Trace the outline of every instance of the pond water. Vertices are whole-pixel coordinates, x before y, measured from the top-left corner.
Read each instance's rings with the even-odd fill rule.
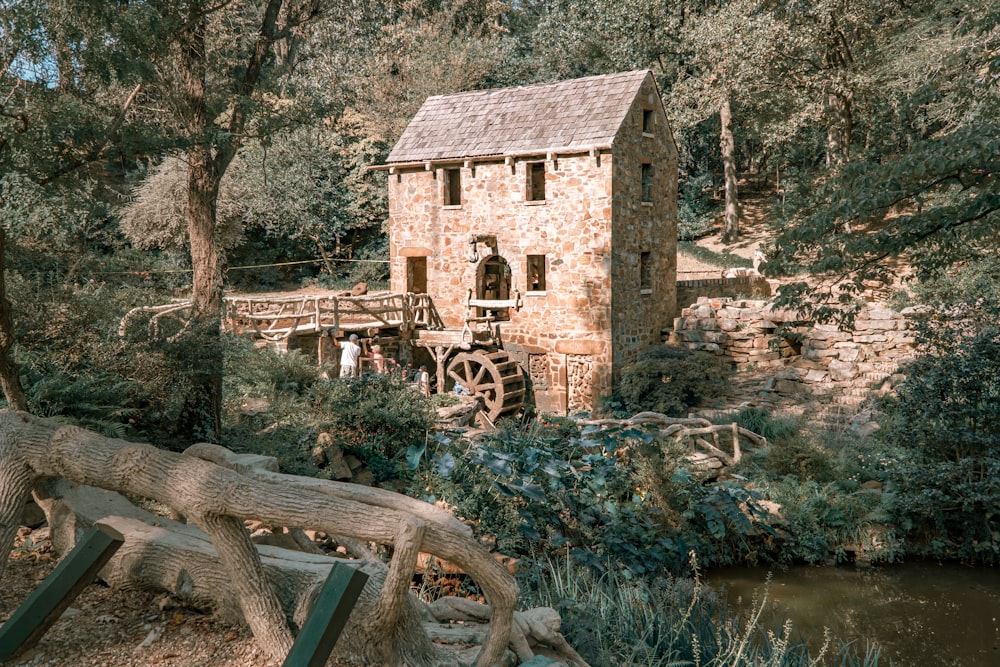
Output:
[[[917,563],[864,569],[849,567],[797,567],[773,570],[767,610],[779,618],[789,618],[793,624],[793,635],[799,635],[807,641],[814,655],[822,642],[824,628],[829,627],[835,636],[846,641],[854,641],[862,655],[868,639],[877,642],[881,648],[880,666],[891,664],[896,667],[1000,667],[1000,569]],[[729,568],[710,572],[705,579],[715,588],[725,588],[731,610],[749,610],[755,592],[761,597],[768,570],[748,568]]]

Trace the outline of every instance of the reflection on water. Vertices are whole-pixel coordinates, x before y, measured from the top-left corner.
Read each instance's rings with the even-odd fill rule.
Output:
[[[830,627],[835,637],[855,643],[863,655],[867,640],[873,640],[881,646],[881,665],[891,664],[897,667],[992,667],[1000,665],[1000,570],[993,568],[969,568],[956,565],[906,564],[866,569],[843,567],[797,567],[774,571],[769,592],[770,608],[778,618],[790,618],[796,633],[806,639],[814,654],[822,641],[824,627]],[[725,587],[731,610],[748,610],[755,592],[762,594],[767,570],[745,568],[731,568],[712,572],[707,577],[708,583],[717,588]]]

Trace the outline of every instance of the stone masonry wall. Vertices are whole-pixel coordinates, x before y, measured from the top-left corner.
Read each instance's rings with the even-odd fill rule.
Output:
[[[547,369],[548,375],[536,384],[549,387],[535,392],[539,410],[565,413],[568,395],[566,354],[591,354],[594,368],[602,376],[610,376],[611,356],[611,156],[606,153],[598,157],[590,155],[558,156],[556,160],[515,160],[509,165],[501,161],[483,162],[461,168],[462,198],[459,206],[443,206],[444,169],[404,171],[389,175],[391,290],[406,291],[406,263],[408,255],[427,258],[427,291],[447,328],[461,328],[465,318],[468,290],[476,288],[477,268],[490,251],[482,242],[477,247],[482,259],[477,263],[468,262],[470,235],[495,235],[497,253],[509,264],[511,293],[515,287],[523,297],[523,308],[510,311],[510,320],[499,324],[504,345],[527,367],[529,355],[544,354],[552,357],[547,364],[535,363],[535,369]],[[545,164],[545,201],[528,201],[526,196],[528,164],[541,161]],[[545,255],[545,291],[528,291],[527,255]]]
[[[647,77],[623,122],[615,140],[614,167],[614,210],[611,272],[614,291],[612,296],[613,358],[612,378],[605,378],[602,387],[609,387],[625,366],[635,360],[643,350],[661,344],[663,330],[668,328],[676,312],[677,175],[678,161],[676,146],[668,126],[658,91],[651,77]],[[642,182],[643,163],[649,165],[651,173],[648,201],[643,201]],[[643,132],[644,111],[651,112],[649,132]]]
[[[748,298],[757,299],[770,297],[772,292],[770,283],[763,277],[746,275],[735,277],[705,278],[689,280],[677,280],[677,303],[682,306],[695,303],[699,297],[706,297],[715,299],[724,298]]]
[[[757,300],[713,299],[702,297],[675,320],[670,342],[690,348],[727,356],[734,360],[738,370],[769,368],[775,369],[768,388],[780,393],[805,394],[829,398],[835,405],[856,406],[874,392],[883,391],[900,379],[898,362],[913,356],[914,339],[907,317],[916,311],[909,309],[899,312],[874,304],[858,313],[853,331],[846,331],[833,324],[819,324],[806,321],[795,311],[775,309],[766,302]]]

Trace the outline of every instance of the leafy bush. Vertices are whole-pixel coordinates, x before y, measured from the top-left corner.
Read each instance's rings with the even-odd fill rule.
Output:
[[[10,281],[11,298],[17,302],[18,363],[30,408],[40,414],[68,419],[111,435],[149,440],[159,444],[190,444],[188,424],[200,418],[199,396],[191,391],[191,375],[203,366],[197,360],[205,347],[184,342],[171,344],[118,336],[119,319],[135,304],[169,300],[167,296],[154,288],[116,288],[92,281],[81,285],[66,285],[37,274],[26,278],[15,274]]]
[[[274,398],[284,395],[303,395],[319,380],[321,370],[312,359],[297,350],[279,352],[270,347],[258,349],[250,338],[233,334],[225,336],[225,393],[228,399],[238,401],[248,398]]]
[[[917,295],[932,306],[933,316],[920,320],[916,332],[920,354],[903,369],[907,377],[897,388],[895,397],[882,402],[881,429],[875,434],[884,446],[901,452],[894,464],[886,466],[884,471],[893,519],[911,552],[936,557],[955,557],[992,564],[1000,563],[1000,519],[995,512],[1000,502],[1000,383],[1000,260],[993,258],[970,264],[953,275],[916,286]]]
[[[634,363],[625,368],[613,399],[616,408],[615,412],[624,417],[643,411],[659,412],[671,416],[687,416],[689,410],[721,396],[727,380],[731,373],[731,367],[724,359],[708,353],[667,346],[659,346],[645,353]]]
[[[696,550],[707,563],[735,562],[750,543],[775,537],[762,520],[766,516],[757,503],[757,494],[735,483],[701,484],[680,466],[680,452],[672,451],[669,443],[655,443],[651,434],[639,429],[575,427],[573,436],[564,438],[565,425],[542,421],[519,424],[507,422],[495,433],[468,444],[465,440],[438,439],[411,461],[418,469],[413,494],[444,502],[458,515],[474,522],[482,533],[493,536],[500,551],[530,559],[546,559],[560,553],[596,570],[615,567],[633,578],[687,570],[689,551]]]

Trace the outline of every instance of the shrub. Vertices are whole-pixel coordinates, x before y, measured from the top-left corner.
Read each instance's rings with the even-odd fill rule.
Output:
[[[463,440],[441,439],[432,442],[411,461],[418,470],[412,494],[445,502],[458,515],[475,523],[480,532],[493,536],[499,549],[511,555],[544,560],[560,553],[597,571],[614,567],[632,577],[644,577],[668,571],[680,573],[687,569],[689,551],[696,550],[707,563],[735,562],[752,544],[775,537],[761,519],[766,516],[757,503],[757,494],[736,483],[701,484],[679,465],[682,456],[667,443],[655,443],[651,434],[640,429],[583,427],[576,425],[570,438],[563,435],[568,425],[546,421],[502,424],[499,430],[470,443]]]
[[[1000,518],[996,513],[1000,495],[1000,369],[1000,261],[993,259],[970,265],[955,276],[924,285],[918,291],[925,299],[940,298],[933,306],[934,316],[921,320],[916,332],[920,353],[904,370],[907,378],[897,387],[896,396],[881,403],[881,428],[876,434],[883,445],[903,452],[897,463],[884,469],[894,520],[912,552],[935,557],[954,557],[994,564],[1000,561]]]
[[[676,417],[687,416],[689,410],[721,396],[732,368],[724,359],[708,353],[667,346],[661,346],[652,349],[640,357],[638,361],[625,368],[613,398],[616,412],[625,417],[641,411],[653,411]]]
[[[310,398],[317,425],[321,430],[330,434],[332,444],[342,447],[346,452],[355,454],[366,463],[378,482],[409,477],[405,456],[410,447],[424,443],[435,420],[430,400],[413,390],[412,386],[393,376],[377,374],[366,374],[361,377],[318,383],[310,389]]]

